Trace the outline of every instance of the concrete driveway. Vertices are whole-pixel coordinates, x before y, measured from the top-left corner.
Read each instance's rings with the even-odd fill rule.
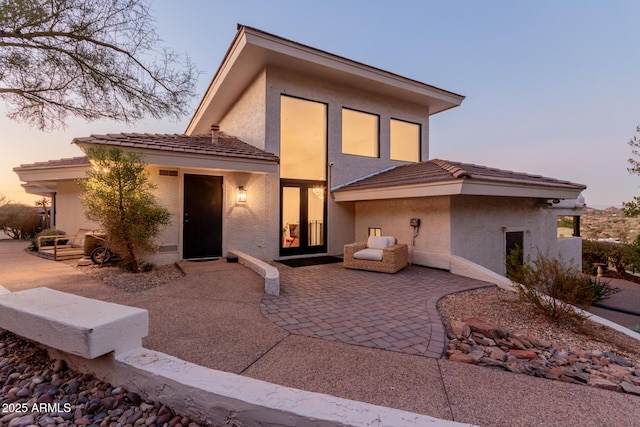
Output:
[[[95,281],[68,265],[38,258],[25,252],[26,242],[0,241],[0,283],[12,291],[33,287],[45,286],[85,296],[149,309],[151,334],[142,342],[146,347],[212,368],[224,370],[283,385],[406,410],[445,419],[487,426],[568,425],[594,426],[611,425],[637,425],[640,418],[640,397],[456,363],[445,360],[362,346],[292,333],[268,320],[259,310],[264,288],[262,279],[242,266],[221,261],[183,264],[188,275],[171,284],[134,294],[128,294]],[[284,297],[294,285],[292,273],[309,276],[309,267],[283,271],[282,287]],[[459,276],[438,271],[455,282]]]

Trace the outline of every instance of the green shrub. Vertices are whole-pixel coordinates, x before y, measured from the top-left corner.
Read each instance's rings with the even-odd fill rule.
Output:
[[[55,237],[58,236],[65,235],[65,232],[61,230],[49,229],[45,229],[36,235],[36,242],[39,237],[45,237],[52,236],[52,239],[42,239],[40,244],[43,246],[54,246]],[[60,245],[66,244],[68,242],[65,240],[59,240],[58,243]]]
[[[595,275],[597,272],[597,267],[593,264],[600,263],[613,266],[618,274],[625,275],[625,270],[635,264],[639,264],[640,254],[640,242],[636,241],[632,245],[612,242],[604,242],[583,240],[582,245],[582,267],[585,274]]]
[[[534,261],[527,259],[524,265],[513,265],[518,258],[518,253],[510,253],[507,259],[507,269],[510,279],[519,285],[518,290],[521,300],[531,302],[542,314],[558,323],[567,323],[578,327],[587,319],[584,315],[574,310],[574,306],[585,309],[598,300],[605,298],[620,290],[612,287],[608,283],[581,273],[578,269],[567,264],[562,257],[552,258],[539,253]]]

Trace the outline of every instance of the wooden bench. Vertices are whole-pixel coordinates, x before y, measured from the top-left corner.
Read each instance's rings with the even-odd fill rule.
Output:
[[[41,236],[37,238],[38,254],[45,258],[48,258],[57,261],[82,258],[85,254],[84,241],[86,234],[92,230],[84,229],[80,229],[76,235],[59,235]],[[43,241],[49,241],[53,239],[53,245],[43,245]]]
[[[89,359],[93,359],[111,352],[124,353],[142,347],[142,338],[148,336],[148,314],[147,310],[86,298],[43,287],[20,291],[0,294],[0,327],[28,339],[62,351]]]

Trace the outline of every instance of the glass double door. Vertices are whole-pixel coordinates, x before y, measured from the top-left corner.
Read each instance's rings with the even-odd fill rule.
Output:
[[[326,183],[321,181],[281,180],[281,238],[280,255],[289,255],[326,252]]]

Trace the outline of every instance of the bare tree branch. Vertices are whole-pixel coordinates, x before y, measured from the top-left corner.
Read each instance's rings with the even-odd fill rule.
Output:
[[[197,71],[188,58],[161,47],[146,0],[0,0],[0,96],[9,107],[8,117],[44,130],[63,126],[69,115],[79,116],[87,120],[106,118],[130,123],[148,116],[159,118],[168,116],[178,118],[188,113],[188,102],[194,94]]]

